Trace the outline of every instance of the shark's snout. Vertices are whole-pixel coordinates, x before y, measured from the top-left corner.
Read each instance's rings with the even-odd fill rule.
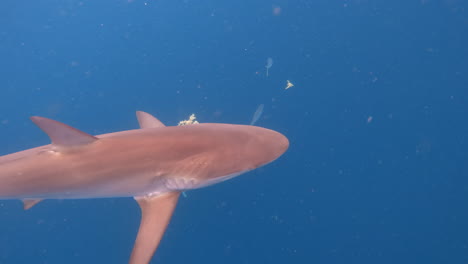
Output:
[[[289,145],[289,140],[282,134],[278,132],[268,129],[256,127],[255,136],[255,144],[251,147],[251,152],[255,153],[253,161],[255,162],[254,167],[259,167],[266,164],[270,163],[278,158],[288,149]]]
[[[265,151],[269,153],[267,155],[270,160],[268,161],[270,162],[278,158],[279,157],[288,149],[289,145],[289,140],[282,134],[278,132],[272,130],[268,130],[266,136],[265,134],[263,142],[265,150]]]
[[[272,131],[276,133],[274,140],[275,140],[275,147],[274,151],[278,156],[278,157],[282,155],[289,147],[289,141],[287,137],[282,134],[278,132]]]

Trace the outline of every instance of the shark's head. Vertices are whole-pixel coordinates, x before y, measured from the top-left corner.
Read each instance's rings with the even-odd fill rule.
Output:
[[[247,129],[244,133],[248,134],[249,139],[239,143],[239,153],[243,157],[239,157],[245,164],[249,170],[257,168],[273,161],[280,157],[289,147],[289,140],[282,134],[272,130],[260,127],[250,126],[241,126]]]
[[[282,155],[289,148],[289,140],[282,134],[272,130],[259,127],[242,125],[214,124],[200,124],[184,128],[188,132],[184,138],[188,142],[198,142],[193,144],[192,154],[188,158],[184,159],[183,164],[179,164],[178,169],[180,177],[172,177],[166,180],[168,189],[178,190],[199,188],[221,182],[262,166],[273,161]]]

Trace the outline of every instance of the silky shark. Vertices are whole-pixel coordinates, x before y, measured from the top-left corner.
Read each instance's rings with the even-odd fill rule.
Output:
[[[76,199],[118,197],[134,197],[141,209],[141,222],[129,263],[134,264],[144,264],[149,263],[167,227],[181,192],[186,190],[199,188],[227,180],[271,162],[283,154],[289,146],[288,139],[280,133],[267,129],[253,126],[225,124],[202,124],[167,127],[157,119],[148,113],[137,111],[137,117],[141,129],[131,130],[93,136],[62,123],[43,117],[34,116],[30,119],[50,137],[51,144],[22,151],[0,157],[0,199],[21,199],[24,204],[24,209],[28,209],[44,199]]]

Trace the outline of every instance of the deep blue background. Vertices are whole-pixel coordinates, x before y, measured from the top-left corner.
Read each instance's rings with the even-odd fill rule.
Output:
[[[153,262],[162,263],[468,263],[468,3],[462,0],[424,0],[392,1],[377,0],[239,1],[202,0],[97,1],[53,0],[35,1],[4,0],[0,4],[0,153],[5,154],[48,143],[48,138],[27,119],[33,114],[59,120],[92,134],[137,128],[134,110],[143,110],[154,114],[169,126],[195,112],[201,122],[248,123],[258,104],[265,103],[265,112],[257,124],[285,133],[292,143],[288,152],[276,162],[223,184],[188,193],[188,198],[182,199]],[[139,210],[133,199],[45,201],[25,213],[19,201],[0,201],[0,263],[127,263],[139,222]],[[267,57],[274,59],[269,78],[264,75]],[[291,80],[296,86],[285,91],[286,80]],[[275,8],[280,8],[280,15],[273,14]]]

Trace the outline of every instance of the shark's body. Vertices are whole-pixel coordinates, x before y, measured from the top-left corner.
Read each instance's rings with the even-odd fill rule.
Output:
[[[162,237],[177,202],[180,192],[189,189],[195,189],[223,181],[268,163],[279,157],[288,147],[288,140],[281,134],[271,130],[250,126],[222,124],[202,124],[173,127],[165,127],[159,120],[143,112],[136,112],[142,129],[111,133],[95,137],[53,120],[39,117],[32,117],[33,121],[50,136],[52,144],[23,151],[0,157],[0,199],[23,199],[26,210],[43,199],[71,199],[117,197],[135,197],[142,210],[142,220],[130,261],[131,264],[143,264],[149,262]]]

